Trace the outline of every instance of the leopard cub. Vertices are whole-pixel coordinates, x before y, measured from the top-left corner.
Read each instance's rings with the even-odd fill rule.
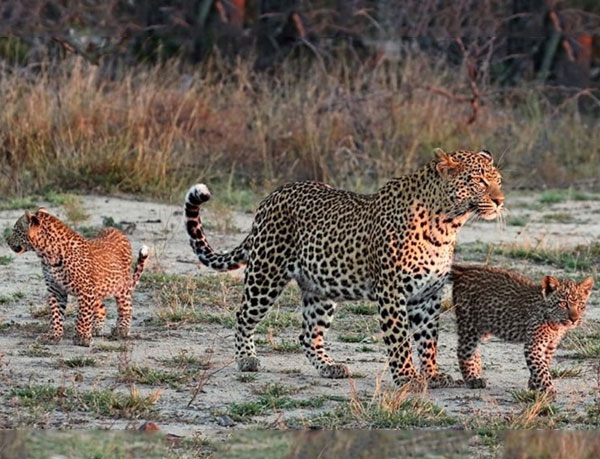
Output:
[[[590,276],[580,283],[548,276],[543,277],[541,285],[513,272],[485,266],[471,266],[453,265],[451,275],[453,286],[453,300],[456,316],[458,336],[458,347],[457,351],[460,369],[468,388],[485,388],[485,380],[481,378],[481,360],[477,345],[483,337],[493,335],[510,342],[523,342],[526,362],[530,372],[529,389],[553,393],[552,377],[549,370],[553,356],[560,341],[567,331],[579,325],[594,283]]]
[[[68,295],[78,296],[79,306],[76,328],[75,344],[89,346],[92,340],[92,335],[99,336],[103,331],[106,315],[106,309],[102,300],[111,296],[115,297],[118,310],[117,325],[113,331],[114,336],[124,338],[128,336],[132,318],[132,293],[145,267],[148,256],[148,248],[144,246],[140,250],[135,270],[131,274],[132,255],[131,246],[126,236],[116,228],[104,228],[95,238],[87,239],[75,232],[59,219],[42,207],[33,214],[27,212],[18,219],[11,234],[7,238],[8,246],[18,254],[33,250],[41,260],[44,277],[49,296],[52,318],[52,332],[39,337],[37,341],[49,344],[58,343],[63,335],[63,325]]]

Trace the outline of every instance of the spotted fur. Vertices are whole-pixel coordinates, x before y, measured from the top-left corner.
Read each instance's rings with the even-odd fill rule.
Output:
[[[104,228],[96,238],[88,240],[72,230],[55,216],[50,215],[46,209],[40,208],[35,214],[27,212],[17,220],[11,234],[7,237],[7,241],[12,250],[19,254],[28,251],[35,251],[41,261],[45,281],[49,294],[49,300],[52,316],[52,332],[39,337],[40,342],[55,343],[60,341],[63,335],[63,324],[68,295],[78,296],[79,306],[76,329],[75,344],[90,346],[93,334],[97,336],[102,333],[106,316],[106,309],[102,299],[112,296],[116,298],[118,313],[117,324],[112,333],[118,337],[128,337],[132,316],[132,293],[144,269],[148,256],[148,250],[145,245],[140,250],[135,270],[131,273],[132,256],[130,243],[124,234],[115,228]]]
[[[332,378],[347,377],[349,368],[330,359],[325,349],[324,336],[330,326],[336,307],[336,301],[369,299],[378,302],[381,324],[394,380],[398,385],[410,380],[429,380],[435,384],[445,385],[451,379],[438,371],[436,360],[440,291],[451,265],[457,232],[472,214],[491,220],[502,210],[504,197],[501,191],[500,176],[488,151],[457,151],[449,154],[438,148],[435,159],[413,174],[393,179],[374,194],[363,195],[337,189],[319,182],[302,182],[285,185],[270,194],[259,206],[251,231],[242,244],[229,253],[217,253],[209,246],[200,221],[200,206],[211,197],[206,185],[196,185],[188,191],[185,203],[187,230],[193,250],[204,265],[220,271],[246,266],[243,304],[237,314],[236,357],[241,371],[257,371],[258,367],[253,336],[254,330],[289,281],[294,278],[302,290],[303,306],[303,329],[300,339],[306,355],[322,376]],[[421,363],[421,375],[412,366],[411,329]]]
[[[542,279],[541,285],[513,272],[485,266],[456,266],[452,267],[453,299],[456,315],[458,334],[458,355],[459,365],[466,385],[471,388],[485,388],[485,380],[481,378],[481,360],[478,349],[478,344],[483,336],[495,335],[509,342],[525,343],[524,352],[530,375],[528,387],[533,390],[554,392],[550,370],[552,358],[560,341],[567,331],[578,325],[584,312],[594,281],[590,276],[579,284],[569,280],[561,280],[548,276]]]

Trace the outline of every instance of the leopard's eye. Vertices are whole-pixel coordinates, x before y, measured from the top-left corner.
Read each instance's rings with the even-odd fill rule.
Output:
[[[473,176],[473,179],[476,184],[482,187],[487,187],[489,184],[485,178],[481,176]]]

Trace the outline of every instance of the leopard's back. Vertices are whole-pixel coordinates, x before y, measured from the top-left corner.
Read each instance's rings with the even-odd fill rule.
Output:
[[[98,292],[101,296],[108,296],[124,290],[131,284],[131,276],[132,252],[130,242],[122,232],[115,228],[105,228],[94,238],[87,241],[89,245],[90,266],[93,272]]]
[[[454,306],[459,328],[465,330],[471,329],[479,334],[492,334],[509,341],[520,342],[525,340],[527,327],[533,322],[543,321],[543,299],[541,293],[541,288],[525,277],[513,272],[487,266],[453,265],[451,274]]]

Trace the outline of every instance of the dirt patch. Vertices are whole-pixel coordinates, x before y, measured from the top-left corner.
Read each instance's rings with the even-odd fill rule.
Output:
[[[319,377],[297,344],[300,322],[298,291],[290,286],[257,335],[262,371],[255,374],[239,374],[233,364],[234,346],[233,320],[240,296],[241,272],[217,275],[197,265],[185,235],[181,206],[86,195],[80,199],[90,218],[77,225],[89,232],[109,221],[130,229],[134,253],[145,243],[154,249],[148,270],[134,298],[133,338],[124,342],[98,338],[90,350],[72,345],[75,304],[70,303],[65,339],[56,346],[35,346],[35,337],[49,326],[40,263],[32,252],[16,258],[5,244],[0,245],[0,340],[3,393],[0,399],[0,425],[63,428],[124,428],[138,426],[144,420],[154,420],[164,431],[190,437],[201,431],[219,439],[231,430],[257,425],[265,427],[413,427],[467,426],[481,430],[512,425],[532,405],[520,399],[529,377],[521,346],[492,340],[481,346],[487,389],[473,390],[462,388],[432,390],[423,396],[424,404],[398,405],[415,416],[401,419],[386,417],[385,388],[391,385],[373,304],[364,303],[341,305],[328,338],[331,355],[350,366],[354,376],[351,380],[327,380]],[[517,246],[530,250],[559,251],[596,243],[600,235],[600,200],[564,200],[545,204],[540,194],[507,197],[512,209],[504,224],[474,221],[461,231],[457,258],[481,261],[488,259],[499,266],[509,266],[538,278],[549,272],[578,277],[585,272],[548,259],[539,262],[514,253],[493,251],[495,246]],[[559,396],[544,415],[549,425],[598,427],[598,344],[600,324],[598,297],[594,292],[578,337],[559,349],[554,366],[566,377],[554,380]],[[228,210],[212,211],[209,203],[205,216],[211,244],[219,250],[230,249],[242,240],[252,221],[252,215]],[[441,368],[458,378],[454,317],[451,313],[443,314],[438,356]],[[0,211],[0,229],[11,227],[23,210]],[[65,208],[45,204],[61,218],[65,218]],[[109,302],[109,322],[115,319],[114,302]],[[586,258],[586,268],[598,266]]]

